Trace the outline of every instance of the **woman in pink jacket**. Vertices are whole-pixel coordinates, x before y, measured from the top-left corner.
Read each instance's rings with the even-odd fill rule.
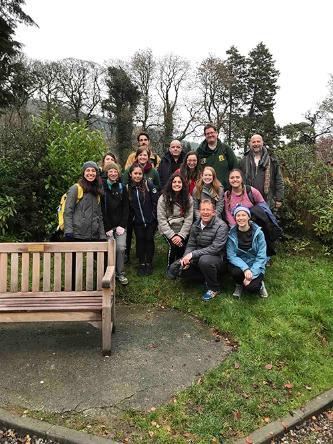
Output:
[[[256,188],[244,185],[244,182],[241,170],[239,169],[232,169],[229,174],[229,180],[230,190],[226,191],[224,195],[224,205],[227,224],[231,227],[237,224],[233,215],[233,211],[237,205],[241,205],[245,207],[250,208],[259,203],[265,202],[260,192]]]

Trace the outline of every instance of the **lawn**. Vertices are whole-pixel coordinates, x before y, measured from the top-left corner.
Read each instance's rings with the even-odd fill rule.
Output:
[[[181,443],[227,443],[238,437],[245,436],[255,429],[286,414],[333,385],[333,358],[332,349],[333,312],[332,295],[333,260],[319,245],[283,244],[273,266],[268,269],[265,281],[270,297],[266,300],[248,295],[237,301],[231,295],[234,285],[226,278],[222,296],[208,303],[201,302],[202,287],[196,285],[170,281],[165,278],[165,249],[163,243],[158,242],[156,265],[154,275],[146,278],[135,277],[135,267],[129,267],[130,284],[126,290],[117,292],[127,301],[135,303],[158,304],[178,309],[196,316],[229,338],[238,346],[225,362],[196,382],[188,389],[176,395],[168,404],[148,413],[128,412],[125,418],[132,426],[130,437],[126,426],[123,433],[117,433],[118,438],[123,439],[127,436],[133,442]]]
[[[280,251],[273,264],[267,271],[265,281],[270,297],[266,299],[248,295],[237,300],[232,297],[233,286],[229,278],[225,279],[222,295],[206,304],[200,300],[204,287],[180,281],[168,281],[165,276],[166,251],[164,241],[158,238],[154,275],[142,278],[137,276],[133,264],[127,267],[130,284],[125,288],[117,287],[118,297],[129,303],[150,304],[173,308],[195,316],[210,326],[214,327],[217,335],[234,346],[234,352],[219,366],[194,382],[192,386],[174,396],[169,403],[146,412],[126,411],[109,420],[84,417],[80,414],[46,415],[44,411],[42,416],[46,420],[104,436],[110,433],[113,438],[123,442],[136,443],[230,443],[235,439],[247,435],[257,428],[286,414],[322,392],[333,386],[333,349],[332,345],[333,315],[332,295],[333,257],[327,248],[307,242],[285,243],[280,246]],[[41,412],[30,412],[30,416],[41,417]]]

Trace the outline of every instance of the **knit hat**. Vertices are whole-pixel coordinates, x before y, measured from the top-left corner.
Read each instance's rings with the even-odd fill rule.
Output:
[[[105,170],[106,172],[110,170],[111,169],[116,169],[118,171],[119,175],[121,174],[121,170],[119,165],[113,162],[109,163],[105,166]]]
[[[243,211],[247,213],[250,218],[251,218],[251,214],[249,208],[246,207],[240,204],[238,204],[233,210],[233,216],[236,217],[236,215],[239,211]]]
[[[93,161],[88,161],[84,163],[82,167],[83,172],[88,168],[94,168],[98,173],[98,168],[97,164]]]

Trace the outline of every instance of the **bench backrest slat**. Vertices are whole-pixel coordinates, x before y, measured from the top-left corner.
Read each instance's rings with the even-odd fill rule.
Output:
[[[105,255],[104,252],[101,252],[97,253],[97,290],[101,290],[102,288],[102,280],[104,273],[104,259]]]
[[[102,279],[107,265],[115,265],[115,241],[104,242],[60,243],[35,243],[18,244],[0,243],[0,294],[6,294],[7,292],[16,293],[61,292],[70,292],[74,290],[78,292],[101,291],[102,287]],[[74,286],[71,280],[75,279]]]
[[[76,265],[75,284],[75,289],[78,291],[82,291],[83,285],[83,254],[81,253],[77,253],[76,256]]]
[[[43,291],[50,291],[51,285],[51,254],[49,253],[44,253],[43,258]]]
[[[92,290],[93,288],[94,265],[94,253],[90,252],[88,254],[87,252],[86,265],[86,289],[88,290]]]
[[[33,253],[33,260],[32,279],[32,291],[39,291],[40,279],[40,253]]]
[[[6,291],[7,283],[7,263],[8,259],[7,257],[7,253],[1,253],[0,256],[0,292]]]
[[[72,254],[70,253],[65,253],[65,291],[70,291],[72,286]]]
[[[21,280],[21,291],[25,292],[28,291],[29,291],[29,253],[22,253],[22,261]]]
[[[19,262],[18,253],[12,253],[11,256],[11,269],[10,274],[11,272],[10,287],[10,291],[13,292],[17,292],[18,290],[18,272]]]

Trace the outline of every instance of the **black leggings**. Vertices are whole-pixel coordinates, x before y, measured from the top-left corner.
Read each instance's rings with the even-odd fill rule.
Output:
[[[134,230],[136,238],[137,255],[139,260],[140,264],[148,263],[152,263],[153,258],[155,249],[154,241],[154,237],[157,226],[156,222],[145,225],[138,225],[134,224]]]
[[[168,239],[165,235],[164,237],[168,244],[167,264],[168,269],[172,263],[178,259],[182,258],[185,251],[186,244],[184,240],[182,246],[179,247],[172,243],[171,239]]]
[[[243,285],[243,281],[245,277],[244,273],[240,268],[233,265],[229,263],[228,268],[231,275],[236,284],[238,284]],[[243,286],[244,289],[249,292],[257,292],[260,290],[263,278],[263,274],[261,272],[257,277],[250,282],[247,286]]]

